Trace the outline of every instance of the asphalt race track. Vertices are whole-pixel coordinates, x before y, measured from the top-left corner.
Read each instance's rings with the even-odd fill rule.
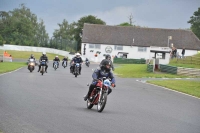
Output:
[[[43,76],[35,70],[31,74],[26,67],[14,72],[2,75],[0,75],[0,129],[5,133],[200,133],[200,99],[189,96],[144,83],[131,79],[116,78],[117,86],[109,96],[105,109],[102,113],[98,113],[95,106],[90,110],[86,108],[86,102],[82,99],[88,90],[86,84],[92,82],[92,69],[97,67],[97,64],[92,64],[89,68],[84,65],[82,69],[82,74],[76,78],[71,74],[69,72],[69,67],[64,68],[60,66],[56,71],[52,68],[52,64],[50,62],[48,72],[43,75]]]

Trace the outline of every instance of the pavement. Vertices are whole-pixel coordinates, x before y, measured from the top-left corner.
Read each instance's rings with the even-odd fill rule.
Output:
[[[108,96],[108,100],[105,108],[102,113],[98,113],[95,106],[90,110],[86,108],[86,103],[83,99],[83,97],[88,91],[87,83],[91,83],[92,79],[92,69],[95,69],[99,65],[95,64],[91,64],[89,68],[83,65],[82,72],[77,78],[69,72],[69,67],[65,68],[60,66],[56,71],[52,68],[52,64],[50,61],[48,71],[43,76],[35,70],[31,74],[28,70],[26,66],[16,71],[6,74],[0,75],[0,129],[5,133],[91,133],[95,132],[100,133],[200,133],[200,99],[165,89],[161,87],[148,84],[144,82],[138,82],[138,80],[147,80],[147,78],[134,79],[128,78],[120,78],[116,76],[116,83],[117,87],[113,89],[113,92]]]

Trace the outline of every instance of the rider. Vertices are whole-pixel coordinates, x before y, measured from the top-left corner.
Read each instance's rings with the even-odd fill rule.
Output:
[[[90,59],[86,58],[85,63],[87,63],[88,62],[89,64],[89,60]]]
[[[48,64],[47,66],[48,61],[48,57],[47,57],[45,52],[43,52],[42,55],[39,60],[40,63],[38,71],[39,72],[41,68],[41,64],[42,60],[45,60],[46,64],[45,62],[45,72],[47,73]]]
[[[54,63],[53,61],[53,68],[56,61],[58,63],[58,67],[59,69],[59,64],[60,60],[58,56],[57,56],[53,59]]]
[[[73,58],[72,63],[72,67],[71,65],[72,69],[72,72],[74,72],[75,64],[78,63],[80,64],[79,70],[80,76],[81,74],[81,63],[83,63],[83,61],[81,57],[80,58],[80,53],[78,53],[77,52],[76,57]]]
[[[115,87],[115,79],[112,72],[110,70],[111,65],[111,61],[109,60],[104,60],[104,61],[101,66],[100,69],[96,69],[93,74],[92,77],[93,78],[92,85],[91,83],[87,94],[84,98],[85,101],[88,99],[91,94],[91,93],[95,87],[97,83],[97,80],[100,78],[107,77],[105,78],[110,78],[112,83],[112,85],[111,83],[112,87]],[[112,91],[110,87],[109,88],[108,93],[109,95]]]
[[[36,59],[35,59],[33,54],[31,54],[29,60],[28,58],[28,63],[29,65],[30,59],[33,59],[34,63],[36,63]]]
[[[67,64],[68,58],[65,56],[62,61],[63,61],[62,64],[63,67],[64,61],[66,61],[66,66]]]
[[[108,54],[104,57],[106,58],[102,60],[99,66],[101,67],[102,63],[106,60],[110,60],[111,62],[111,66],[111,67],[114,72],[114,67],[112,61],[111,60],[111,56]]]

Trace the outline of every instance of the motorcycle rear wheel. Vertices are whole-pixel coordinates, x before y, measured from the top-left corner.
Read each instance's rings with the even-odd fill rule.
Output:
[[[100,103],[99,101],[97,105],[97,110],[98,112],[102,112],[105,107],[107,100],[107,93],[103,93],[101,97]]]

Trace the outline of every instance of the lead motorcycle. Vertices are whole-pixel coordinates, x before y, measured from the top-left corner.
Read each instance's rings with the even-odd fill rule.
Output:
[[[104,76],[103,78],[98,80],[96,85],[92,92],[87,101],[87,108],[90,109],[95,105],[97,105],[97,110],[98,112],[102,112],[105,107],[107,100],[107,98],[109,87],[111,87],[111,83],[109,79],[106,79]]]
[[[34,59],[29,59],[28,64],[28,69],[31,73],[35,68],[35,64],[36,66],[35,61]]]

